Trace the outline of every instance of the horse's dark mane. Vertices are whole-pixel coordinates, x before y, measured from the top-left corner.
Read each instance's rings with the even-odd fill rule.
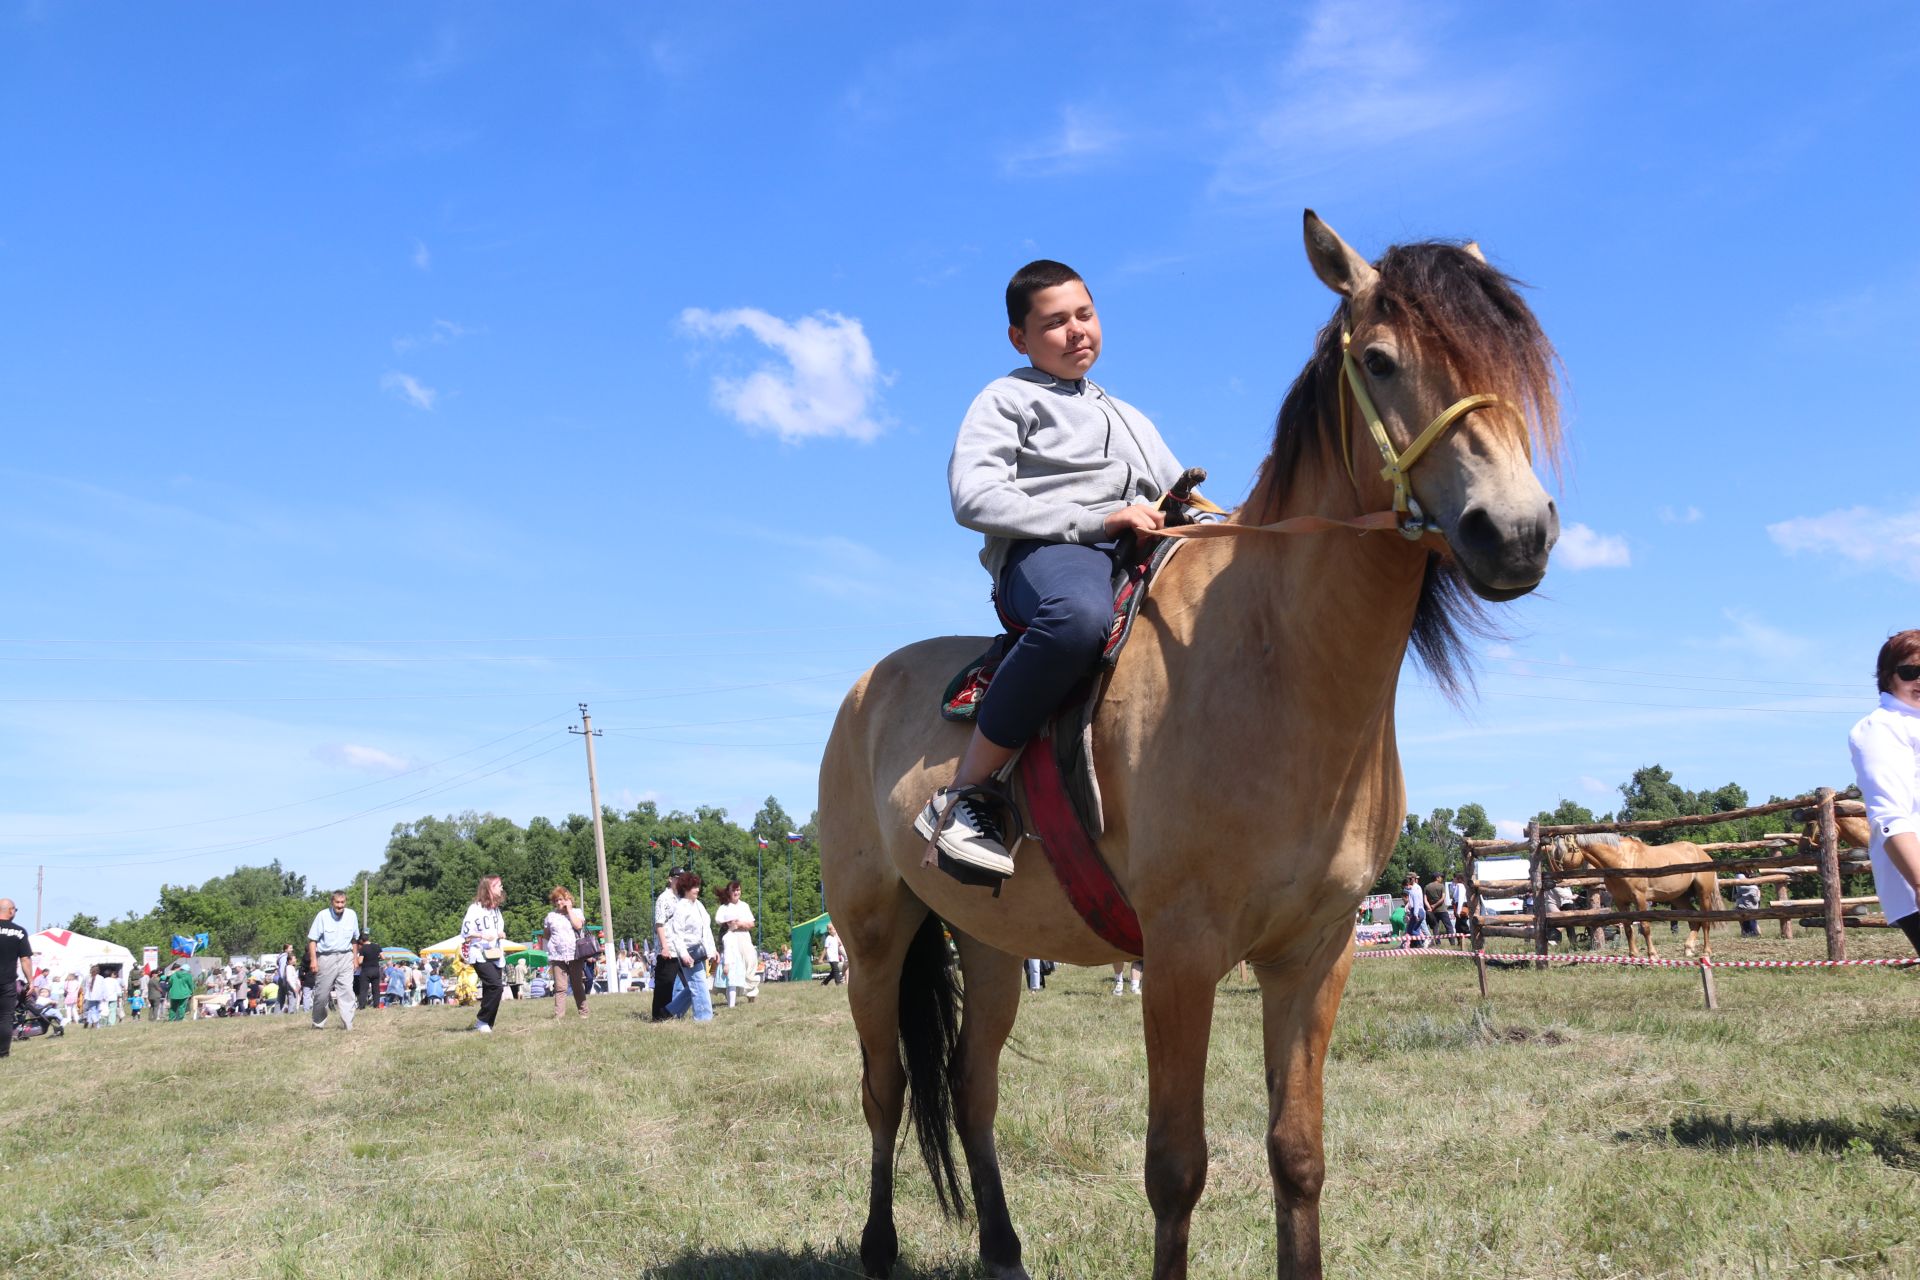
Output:
[[[1425,359],[1439,359],[1452,369],[1465,393],[1489,392],[1500,396],[1530,452],[1537,447],[1557,470],[1562,450],[1557,397],[1558,358],[1513,279],[1455,243],[1428,241],[1391,247],[1375,266],[1379,282],[1359,299],[1359,316],[1344,301],[1317,336],[1312,356],[1289,389],[1277,417],[1272,450],[1240,518],[1262,523],[1309,512],[1290,510],[1288,500],[1310,462],[1343,470],[1338,398],[1343,395],[1341,331],[1386,322]],[[1484,602],[1474,595],[1451,557],[1430,553],[1409,643],[1420,663],[1449,697],[1457,700],[1472,688],[1469,642],[1499,634]],[[1364,424],[1355,420],[1355,471],[1365,476],[1376,467]]]

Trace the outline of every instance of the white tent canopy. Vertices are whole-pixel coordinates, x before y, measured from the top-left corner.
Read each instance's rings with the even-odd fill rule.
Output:
[[[420,949],[420,955],[425,956],[439,955],[444,956],[458,955],[462,938],[457,934],[441,942]],[[504,951],[510,953],[528,949],[525,943],[508,941],[503,944]]]
[[[126,948],[104,940],[91,938],[63,929],[48,929],[31,935],[30,942],[37,966],[58,977],[70,974],[86,975],[91,966],[98,964],[117,964],[122,966],[122,977],[135,973],[136,963],[133,954]]]

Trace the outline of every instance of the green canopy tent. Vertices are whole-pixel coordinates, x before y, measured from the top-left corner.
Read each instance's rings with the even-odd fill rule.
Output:
[[[830,922],[830,914],[822,914],[793,926],[791,936],[792,966],[788,976],[788,981],[807,981],[813,977],[812,957],[812,947],[816,937],[823,936]]]

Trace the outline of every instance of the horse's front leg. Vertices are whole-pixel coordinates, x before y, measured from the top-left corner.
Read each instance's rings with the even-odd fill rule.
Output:
[[[1267,1148],[1275,1199],[1277,1238],[1277,1273],[1281,1280],[1314,1280],[1322,1275],[1319,1203],[1325,1172],[1323,1136],[1323,1075],[1327,1046],[1352,960],[1347,938],[1331,938],[1303,966],[1255,966],[1262,992],[1266,1078],[1271,1099]]]
[[[1192,953],[1190,930],[1159,940],[1150,934],[1146,945],[1150,954],[1142,1000],[1148,1071],[1149,1101],[1145,1178],[1147,1195],[1156,1220],[1152,1280],[1183,1280],[1187,1275],[1189,1220],[1205,1185],[1207,1160],[1204,1114],[1205,1071],[1216,985],[1226,966],[1210,968]]]

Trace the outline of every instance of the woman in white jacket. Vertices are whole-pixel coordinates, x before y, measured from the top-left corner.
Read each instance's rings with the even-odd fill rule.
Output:
[[[1920,752],[1920,629],[1910,629],[1891,636],[1880,651],[1875,668],[1881,705],[1854,726],[1848,738],[1871,830],[1870,854],[1876,890],[1888,921],[1901,929],[1920,953]]]
[[[474,899],[467,909],[461,925],[461,958],[475,970],[483,994],[473,1031],[492,1033],[501,1000],[504,982],[502,966],[505,929],[501,908],[504,898],[501,876],[485,875],[480,878]]]

